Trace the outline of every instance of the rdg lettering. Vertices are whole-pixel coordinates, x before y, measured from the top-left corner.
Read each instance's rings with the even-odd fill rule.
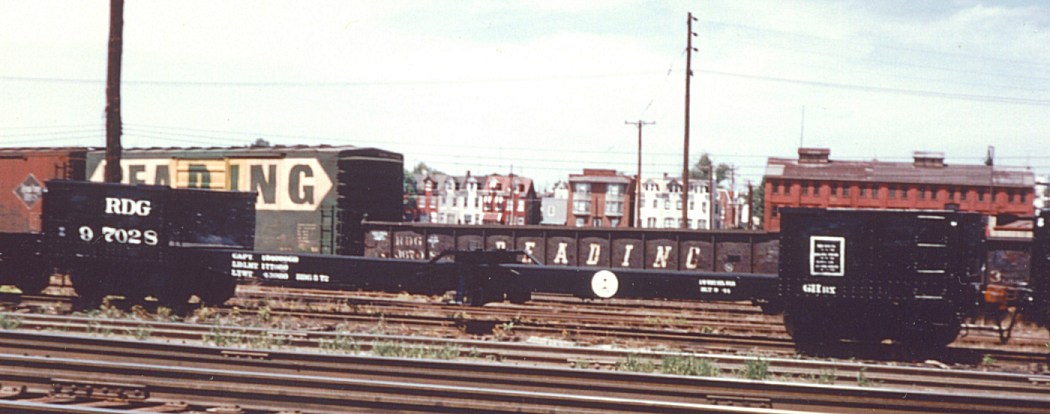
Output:
[[[151,202],[148,200],[135,200],[126,198],[105,197],[105,214],[125,215],[148,216],[151,211]]]

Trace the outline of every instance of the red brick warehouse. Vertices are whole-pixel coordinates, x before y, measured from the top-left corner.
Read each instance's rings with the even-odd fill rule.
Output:
[[[777,231],[780,227],[780,207],[854,208],[928,210],[956,209],[992,215],[1006,213],[1030,216],[1034,213],[1033,201],[1035,180],[1033,172],[980,164],[974,165],[945,164],[942,152],[914,152],[914,162],[849,161],[831,160],[829,148],[799,148],[799,159],[781,158],[768,158],[765,176],[764,224],[767,230]]]

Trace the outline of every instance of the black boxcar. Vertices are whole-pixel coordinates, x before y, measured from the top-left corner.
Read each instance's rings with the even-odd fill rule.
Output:
[[[1041,210],[1037,214],[1033,228],[1033,242],[1031,246],[1031,273],[1028,285],[1031,290],[1030,296],[1033,303],[1026,305],[1033,306],[1025,314],[1025,318],[1046,326],[1050,326],[1050,210]]]
[[[256,225],[256,241],[259,249],[284,252],[362,255],[365,249],[360,225],[363,220],[398,221],[402,220],[403,158],[401,154],[373,148],[323,146],[292,146],[125,149],[122,154],[123,182],[129,184],[163,185],[172,187],[257,192],[256,206],[258,217]],[[87,178],[92,181],[102,181],[105,162],[105,151],[92,151],[87,154]]]
[[[800,343],[817,343],[842,339],[867,341],[896,340],[918,346],[940,346],[952,342],[959,333],[962,317],[976,310],[979,303],[979,287],[984,264],[982,216],[975,214],[944,211],[895,211],[811,209],[783,209],[784,220],[781,235],[778,292],[785,308],[785,323],[790,334]]]
[[[194,294],[209,302],[222,302],[233,293],[235,282],[226,272],[202,268],[193,257],[197,249],[215,247],[253,249],[255,224],[254,193],[182,190],[159,186],[142,186],[64,181],[50,181],[44,197],[43,222],[47,257],[53,266],[69,274],[79,296],[91,302],[110,294],[121,295],[133,301],[152,295],[173,306],[182,303]]]

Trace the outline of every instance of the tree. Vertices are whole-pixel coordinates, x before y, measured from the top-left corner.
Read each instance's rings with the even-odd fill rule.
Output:
[[[428,174],[432,175],[437,174],[444,174],[436,169],[432,169],[423,162],[420,162],[412,169],[411,174]]]
[[[696,164],[690,169],[689,178],[692,179],[709,180],[711,168],[713,162],[708,153],[704,152]],[[715,173],[715,184],[717,188],[728,176],[732,168],[730,165],[724,163],[720,163],[714,167]]]
[[[753,205],[752,216],[760,219],[764,217],[764,189],[765,180],[763,179],[757,186],[753,188],[752,199]],[[764,221],[760,221],[757,229],[764,229],[765,223]]]
[[[417,202],[419,193],[414,176],[405,168],[403,179],[403,221],[419,221],[419,211],[417,206]]]
[[[704,152],[696,164],[690,169],[689,176],[690,179],[695,179],[708,180],[709,178],[710,169],[712,162],[708,153]]]

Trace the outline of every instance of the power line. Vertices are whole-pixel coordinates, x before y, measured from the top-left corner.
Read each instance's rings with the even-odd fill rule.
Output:
[[[1040,106],[1050,106],[1050,100],[995,96],[952,93],[909,89],[905,89],[848,84],[805,80],[747,74],[732,73],[720,71],[699,69],[699,72],[720,76],[784,83],[797,84],[829,88],[901,95],[918,96],[971,101]]]

